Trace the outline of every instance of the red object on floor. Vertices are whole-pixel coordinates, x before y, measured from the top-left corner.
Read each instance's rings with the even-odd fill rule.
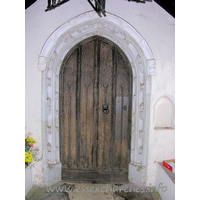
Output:
[[[175,160],[174,159],[172,160],[167,160],[163,161],[163,166],[170,170],[171,172],[173,170],[172,166],[167,163],[174,162],[175,164]]]

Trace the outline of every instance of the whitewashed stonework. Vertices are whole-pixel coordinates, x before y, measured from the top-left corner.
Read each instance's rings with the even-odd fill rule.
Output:
[[[114,12],[107,12],[106,17],[101,18],[93,11],[88,10],[87,5],[77,9],[73,15],[70,11],[68,20],[61,18],[66,15],[61,8],[53,10],[45,15],[53,16],[57,13],[59,18],[63,23],[52,20],[48,22],[41,18],[42,22],[36,22],[38,19],[32,19],[35,24],[40,23],[48,30],[44,33],[38,28],[36,36],[28,36],[27,43],[26,66],[27,78],[31,72],[35,79],[28,79],[26,84],[27,96],[32,89],[31,81],[37,81],[35,93],[37,95],[35,105],[31,104],[32,99],[27,97],[26,104],[31,105],[26,112],[33,112],[30,108],[38,110],[38,114],[33,118],[27,114],[26,127],[26,131],[32,132],[41,147],[42,161],[34,164],[33,172],[34,176],[33,184],[38,185],[51,185],[61,180],[61,168],[59,148],[59,73],[62,62],[65,56],[70,50],[74,46],[79,42],[91,36],[98,35],[106,38],[118,45],[128,58],[132,68],[133,76],[133,100],[132,111],[131,150],[131,161],[129,165],[129,180],[138,184],[153,185],[155,184],[156,169],[154,161],[159,161],[170,158],[174,156],[173,147],[169,154],[160,156],[159,151],[166,151],[167,147],[161,150],[154,143],[158,138],[158,130],[154,130],[154,110],[153,106],[160,97],[163,96],[162,91],[166,91],[173,96],[174,94],[173,88],[159,88],[157,84],[166,85],[162,81],[165,70],[161,65],[161,61],[159,55],[159,46],[157,51],[155,50],[158,60],[145,39],[134,27],[130,22],[128,24],[126,13],[129,9],[130,4],[119,2],[118,7],[126,5],[126,10],[120,15],[115,5],[116,13],[108,2],[107,8]],[[31,44],[31,37],[35,39],[41,32],[41,38],[46,38],[46,41],[39,45],[36,44],[36,51]],[[38,0],[38,4],[33,5],[33,10],[39,9],[38,13],[44,14],[39,5],[45,7],[46,5],[43,0]],[[65,4],[65,9],[71,9],[70,5],[75,7],[74,3],[70,2]],[[35,51],[35,61],[33,61],[33,56],[27,50]],[[169,72],[174,73],[173,65],[169,64]],[[153,1],[153,6],[147,5],[152,9],[156,8],[159,12]],[[174,132],[170,132],[170,136],[173,136]],[[139,4],[139,13],[142,12]],[[167,74],[166,79],[172,74]],[[136,15],[138,19],[144,19]],[[31,12],[26,15],[32,16]],[[52,23],[54,28],[50,28]],[[159,140],[163,143],[163,138]],[[155,23],[152,19],[151,24]],[[159,44],[160,40],[155,43]],[[141,26],[137,26],[142,30]],[[169,142],[173,141],[173,137]],[[42,39],[37,40],[42,42]],[[34,34],[27,31],[27,33]],[[82,9],[80,13],[79,9]],[[144,23],[148,24],[148,21]]]
[[[57,29],[47,40],[38,58],[38,69],[43,72],[43,134],[44,138],[43,143],[44,174],[44,179],[46,184],[49,185],[61,180],[61,166],[59,154],[60,147],[59,138],[59,115],[59,98],[58,100],[59,92],[59,73],[62,61],[69,50],[79,42],[89,37],[96,35],[102,36],[116,43],[124,52],[130,61],[133,73],[133,98],[136,98],[136,104],[133,105],[133,112],[131,145],[131,158],[130,169],[134,170],[138,167],[146,167],[147,157],[147,145],[149,114],[150,91],[151,91],[150,85],[151,80],[150,75],[155,75],[156,69],[155,60],[151,51],[145,40],[139,34],[134,28],[121,19],[111,14],[107,13],[107,17],[103,19],[99,18],[94,11],[79,15],[67,22]],[[137,181],[140,182],[142,177],[140,175]],[[128,174],[131,180],[132,174]],[[146,88],[146,82],[148,85]]]

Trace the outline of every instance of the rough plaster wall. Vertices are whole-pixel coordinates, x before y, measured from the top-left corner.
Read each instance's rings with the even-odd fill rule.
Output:
[[[174,78],[175,64],[174,39],[175,20],[158,5],[154,2],[150,3],[142,4],[134,2],[128,2],[128,0],[107,0],[106,5],[106,11],[118,16],[122,18],[129,23],[142,35],[149,45],[155,57],[157,66],[157,75],[152,78],[151,114],[150,117],[149,144],[149,149],[147,175],[147,185],[155,185],[156,167],[156,161],[161,161],[164,159],[174,158],[174,130],[154,130],[153,111],[153,106],[160,97],[167,94],[169,96],[174,100]],[[59,7],[54,10],[47,12],[43,11],[47,8],[47,0],[37,0],[33,5],[26,10],[25,15],[25,29],[26,33],[25,44],[26,58],[25,63],[26,87],[25,91],[26,99],[26,134],[30,132],[37,142],[37,145],[40,149],[38,157],[40,160],[42,156],[41,112],[42,76],[41,72],[37,68],[37,59],[42,47],[47,39],[55,29],[70,19],[82,13],[93,10],[87,1],[79,0],[72,0]],[[42,170],[42,161],[33,162],[33,176],[34,184],[38,185],[42,184],[43,175]]]

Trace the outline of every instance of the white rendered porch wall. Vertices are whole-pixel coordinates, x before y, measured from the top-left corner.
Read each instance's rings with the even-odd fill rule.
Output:
[[[174,103],[174,75],[175,69],[174,30],[175,20],[158,5],[155,2],[143,4],[132,2],[117,0],[107,0],[106,5],[106,11],[119,17],[131,24],[144,38],[150,47],[156,60],[157,71],[157,75],[152,77],[151,105],[149,131],[148,162],[146,176],[146,185],[155,185],[156,171],[156,162],[166,159],[174,158],[174,129],[154,129],[154,107],[158,99],[163,96],[168,96]],[[70,1],[52,11],[46,12],[47,2],[46,0],[37,0],[32,6],[27,9],[25,13],[26,27],[26,39],[25,43],[26,47],[26,58],[25,62],[26,72],[26,88],[25,92],[26,98],[26,134],[30,132],[37,142],[39,149],[38,161],[33,163],[33,184],[39,185],[43,185],[43,174],[42,169],[43,165],[42,160],[42,104],[42,74],[37,67],[38,57],[43,46],[50,35],[60,26],[67,21],[85,12],[92,10],[92,9],[88,2],[82,0]]]

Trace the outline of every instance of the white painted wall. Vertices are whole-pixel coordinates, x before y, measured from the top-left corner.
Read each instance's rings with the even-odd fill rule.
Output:
[[[175,19],[154,2],[148,2],[145,4],[141,4],[134,2],[128,2],[128,0],[107,0],[106,5],[106,11],[123,19],[132,25],[144,38],[150,47],[156,60],[157,70],[157,75],[152,77],[152,87],[149,136],[149,149],[147,173],[146,174],[147,180],[146,185],[155,185],[157,166],[156,162],[175,157],[174,140],[174,129],[154,129],[154,107],[157,101],[161,96],[166,95],[174,102],[175,91],[174,87],[175,83],[175,45],[174,41],[175,35]],[[42,74],[37,68],[38,57],[45,42],[54,30],[70,19],[85,12],[92,10],[92,8],[86,0],[72,0],[59,7],[54,10],[46,12],[47,2],[46,0],[37,0],[33,5],[26,10],[25,15],[25,27],[26,33],[25,44],[26,58],[25,63],[26,71],[26,87],[25,91],[26,99],[26,134],[30,132],[36,141],[39,148],[38,162],[33,162],[33,183],[37,185],[43,185],[42,158],[42,132],[41,128],[42,104],[41,100],[42,90]]]
[[[25,170],[25,197],[31,189],[33,185],[32,178],[32,170],[30,164]]]
[[[157,173],[156,182],[155,186],[160,195],[162,199],[163,200],[175,200],[175,185],[174,178],[175,174],[174,174],[164,167],[162,163],[157,163]],[[167,170],[169,171],[166,171]]]

